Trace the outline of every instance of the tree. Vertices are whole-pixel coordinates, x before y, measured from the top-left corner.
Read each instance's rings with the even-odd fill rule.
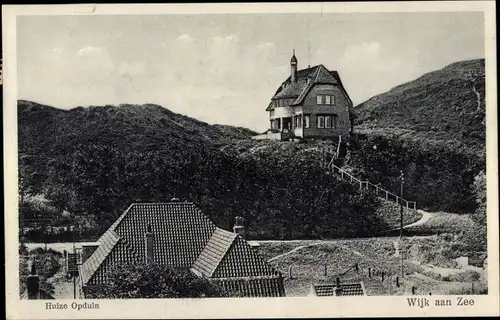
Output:
[[[105,298],[109,299],[116,298],[189,298],[212,297],[228,297],[230,294],[217,285],[204,278],[199,278],[186,270],[169,268],[161,266],[153,262],[144,262],[136,264],[129,264],[121,266],[117,266],[108,272],[107,277],[107,283],[93,290],[88,294],[90,298]]]

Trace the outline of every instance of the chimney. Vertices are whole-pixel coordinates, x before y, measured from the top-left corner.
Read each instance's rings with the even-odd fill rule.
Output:
[[[245,223],[245,219],[242,217],[237,216],[235,220],[235,224],[233,228],[233,232],[243,237],[243,239],[246,239]]]
[[[340,278],[337,277],[336,279],[335,296],[340,296],[342,293],[342,288],[340,286]]]
[[[32,263],[31,268],[31,273],[27,278],[27,285],[28,299],[39,299],[40,281],[39,277],[36,273],[36,268],[34,264],[35,263]]]
[[[152,233],[152,229],[150,224],[148,224],[147,229],[147,231],[145,235],[146,256],[146,261],[152,260],[153,258],[153,252],[154,238],[154,234]]]

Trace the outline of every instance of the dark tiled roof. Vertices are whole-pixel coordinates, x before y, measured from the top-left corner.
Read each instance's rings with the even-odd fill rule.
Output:
[[[281,275],[278,276],[262,277],[234,278],[211,278],[210,280],[221,286],[225,289],[240,296],[251,297],[281,297],[285,296],[284,284]]]
[[[340,284],[340,292],[336,293],[336,288],[337,288],[336,284],[319,284],[313,285],[314,294],[317,296],[362,296],[366,295],[362,282],[354,283]]]
[[[212,277],[216,278],[237,277],[275,276],[280,274],[273,268],[244,240],[240,237],[237,237],[228,252],[213,273]]]
[[[115,232],[110,228],[103,235],[99,240],[100,244],[90,257],[80,266],[79,271],[79,276],[82,283],[88,283],[101,265],[107,257],[111,252],[117,243],[118,243],[119,239]]]
[[[303,101],[307,94],[315,84],[332,84],[339,85],[341,90],[342,90],[350,102],[350,99],[341,81],[337,71],[329,71],[322,64],[305,69],[299,70],[297,73],[297,81],[294,83],[291,82],[291,77],[288,77],[277,90],[275,94],[272,98],[272,100],[276,99],[297,98],[292,105],[300,105]],[[273,105],[271,103],[266,109],[267,111],[273,109]]]
[[[132,204],[104,234],[99,240],[101,244],[80,268],[81,281],[83,285],[97,285],[106,282],[106,272],[118,264],[134,263],[145,258],[145,234],[149,224],[154,237],[153,260],[162,265],[172,267],[189,268],[199,275],[209,278],[230,278],[231,281],[251,276],[277,278],[272,281],[282,281],[281,275],[257,254],[244,239],[234,233],[217,228],[193,203],[179,202],[143,204]],[[261,283],[267,287],[274,288],[270,283],[263,281],[255,283]],[[279,293],[268,292],[266,296],[272,296]]]
[[[147,203],[136,204],[132,205],[129,212],[115,228],[117,234],[128,241],[139,257],[145,257],[145,235],[148,225],[151,225],[154,236],[153,260],[160,264],[172,267],[189,268],[198,257],[209,240],[216,227],[200,210],[191,203],[175,202],[170,203],[151,204]]]

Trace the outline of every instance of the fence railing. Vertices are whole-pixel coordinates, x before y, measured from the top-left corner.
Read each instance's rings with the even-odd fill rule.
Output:
[[[417,206],[415,201],[409,201],[401,197],[367,181],[363,181],[357,178],[336,165],[330,162],[330,166],[333,170],[335,172],[339,174],[342,180],[349,181],[354,184],[359,185],[359,189],[366,189],[375,192],[377,196],[389,201],[395,202],[397,204],[402,204],[408,209],[416,210]]]

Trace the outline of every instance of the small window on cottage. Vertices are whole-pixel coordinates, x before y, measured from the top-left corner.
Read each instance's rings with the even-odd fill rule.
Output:
[[[325,100],[325,104],[330,105],[331,103],[331,96],[327,95],[326,97],[325,95],[326,102]]]
[[[323,102],[322,95],[317,95],[317,104],[322,104]]]
[[[331,128],[332,126],[332,117],[330,116],[325,116],[325,127],[327,128]]]
[[[305,128],[309,128],[310,126],[310,116],[308,115],[304,115],[304,126]]]
[[[335,97],[333,94],[331,97],[331,105],[335,105]]]
[[[324,128],[325,126],[325,117],[323,116],[318,116],[317,119],[317,127],[320,128]]]
[[[273,117],[275,113],[275,111],[274,110],[270,110],[270,116]]]
[[[301,128],[302,126],[302,121],[301,116],[296,116],[295,119],[295,127],[297,128]]]

